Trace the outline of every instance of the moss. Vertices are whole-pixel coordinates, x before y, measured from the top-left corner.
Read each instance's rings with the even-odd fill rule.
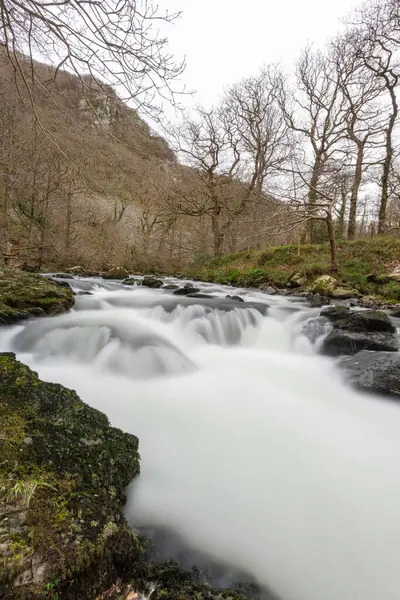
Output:
[[[139,471],[138,441],[136,437],[111,427],[105,415],[83,403],[75,393],[59,385],[40,381],[35,373],[12,357],[0,355],[0,516],[2,529],[0,543],[7,550],[0,560],[0,589],[5,588],[10,598],[19,597],[13,585],[16,577],[22,574],[36,555],[46,566],[46,577],[77,578],[89,569],[95,570],[96,561],[108,551],[114,538],[126,534],[126,527],[121,514],[125,487]],[[39,597],[39,582],[31,581],[28,586],[33,598]],[[139,548],[130,534],[137,555]],[[10,515],[20,515],[17,524]],[[112,564],[113,559],[109,556],[107,560]],[[110,567],[107,574],[114,570]]]
[[[73,304],[74,300],[74,296],[71,290],[66,288],[55,285],[52,281],[45,277],[11,269],[4,267],[0,267],[0,324],[9,324],[21,319],[25,319],[34,316],[40,316],[46,314],[50,315],[59,313],[69,309]]]
[[[329,244],[300,245],[300,254],[298,246],[293,245],[268,247],[261,251],[249,250],[227,255],[192,265],[183,275],[206,281],[243,286],[262,286],[267,284],[285,288],[293,275],[299,273],[307,278],[304,288],[312,284],[319,275],[330,275],[330,251]],[[400,249],[400,237],[383,236],[352,241],[338,241],[338,258],[339,272],[334,274],[343,288],[354,288],[363,295],[374,296],[389,303],[400,302],[400,283],[393,281],[387,281],[385,274],[391,271],[394,264],[399,263]],[[373,280],[368,276],[375,273]]]

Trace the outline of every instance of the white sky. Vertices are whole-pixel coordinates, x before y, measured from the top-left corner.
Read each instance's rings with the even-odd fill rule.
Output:
[[[269,62],[280,62],[289,70],[302,48],[310,41],[321,46],[341,28],[340,19],[348,14],[356,6],[361,4],[360,0],[177,0],[159,0],[160,10],[183,11],[181,19],[167,30],[171,51],[178,56],[186,56],[187,68],[182,80],[189,89],[197,92],[194,98],[188,97],[180,100],[189,106],[196,102],[207,106],[217,101],[224,87],[258,71],[261,66]]]

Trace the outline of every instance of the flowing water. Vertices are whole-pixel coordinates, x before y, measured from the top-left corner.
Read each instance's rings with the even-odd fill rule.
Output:
[[[91,295],[77,296],[76,309],[63,316],[35,321],[0,331],[0,350],[15,350],[19,358],[37,370],[43,379],[60,382],[76,390],[84,401],[106,413],[114,425],[139,436],[143,474],[129,487],[126,513],[131,525],[170,529],[192,548],[249,574],[284,600],[394,600],[400,598],[400,409],[396,404],[360,395],[348,388],[333,361],[317,355],[318,345],[326,329],[318,311],[292,299],[203,284],[201,291],[223,297],[228,293],[238,293],[255,304],[250,308],[238,304],[231,310],[219,310],[206,301],[204,306],[172,296],[172,292],[78,279],[72,283],[76,291],[92,291]]]

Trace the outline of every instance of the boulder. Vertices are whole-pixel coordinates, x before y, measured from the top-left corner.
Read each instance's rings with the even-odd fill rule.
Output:
[[[163,287],[163,282],[160,280],[152,276],[145,276],[142,281],[142,286],[148,287],[151,288],[159,288]]]
[[[215,298],[215,296],[207,294],[201,293],[197,293],[191,293],[187,294],[187,297],[190,298],[206,299],[210,299]]]
[[[2,266],[0,270],[0,324],[11,324],[19,320],[46,314],[51,315],[67,311],[74,304],[74,295],[66,282],[54,282],[49,278],[27,272],[19,271]],[[67,287],[60,287],[64,283]]]
[[[76,266],[66,269],[67,272],[72,274],[75,275],[85,275],[86,271],[83,267],[79,266]]]
[[[344,330],[356,332],[386,332],[395,333],[396,329],[385,312],[373,310],[365,310],[353,311],[346,307],[340,306],[328,307],[321,311],[320,315],[328,319],[333,324],[334,328]]]
[[[288,281],[288,286],[291,287],[299,287],[307,285],[307,277],[304,275],[300,273],[295,273]]]
[[[336,279],[328,275],[323,275],[318,277],[310,287],[309,291],[316,293],[319,293],[323,295],[331,295],[334,290],[337,287],[338,283]]]
[[[122,281],[123,284],[126,285],[132,286],[133,285],[138,285],[140,283],[137,279],[133,278],[127,278]]]
[[[338,287],[331,292],[330,296],[334,299],[339,300],[343,300],[356,298],[360,296],[360,295],[358,291],[353,289],[349,290],[344,288]]]
[[[396,335],[396,329],[390,320],[387,314],[381,311],[368,310],[362,311],[353,311],[346,307],[340,306],[334,306],[323,309],[319,315],[329,320],[333,326],[333,330],[327,335],[323,342],[322,351],[325,355],[336,356],[345,354],[352,355],[363,350],[383,351],[394,352],[398,350],[398,339]]]
[[[101,275],[105,279],[124,279],[128,277],[129,273],[125,268],[116,266]]]
[[[179,285],[175,284],[166,284],[168,285],[164,285],[163,289],[168,290],[175,290],[179,288]]]
[[[59,280],[52,277],[49,279],[56,285],[67,289],[71,289],[70,285],[67,280],[66,282],[64,279]]]
[[[274,295],[278,293],[276,289],[270,286],[266,286],[262,288],[260,290],[269,295]]]
[[[310,306],[314,308],[319,308],[330,304],[330,300],[328,297],[324,296],[319,293],[310,293],[312,294],[308,294],[307,299],[309,303]]]
[[[64,273],[57,273],[53,275],[52,278],[65,279],[72,279],[74,278],[72,274]]]
[[[198,287],[197,289],[192,283],[187,283],[182,287],[177,289],[172,293],[175,295],[183,296],[187,296],[194,293],[198,293],[200,291]]]
[[[400,318],[400,308],[396,308],[390,312],[390,316],[394,318]]]
[[[353,355],[363,350],[397,352],[399,348],[397,335],[386,332],[360,332],[340,330],[335,329],[327,335],[323,341],[321,352],[325,355],[330,356]]]
[[[0,511],[3,517],[1,525],[0,589],[4,598],[40,600],[47,583],[64,578],[68,585],[68,599],[93,598],[115,580],[119,565],[137,560],[140,554],[137,536],[129,531],[122,515],[126,486],[139,472],[138,441],[136,437],[111,427],[105,415],[83,403],[76,393],[60,385],[39,381],[37,374],[11,356],[2,355],[0,359]]]
[[[245,302],[245,300],[241,297],[237,295],[227,295],[226,298],[229,299],[233,300],[237,302]]]
[[[371,393],[389,396],[400,400],[400,352],[373,352],[365,350],[350,357],[346,357],[339,362],[340,366],[346,370],[349,381],[355,388]]]

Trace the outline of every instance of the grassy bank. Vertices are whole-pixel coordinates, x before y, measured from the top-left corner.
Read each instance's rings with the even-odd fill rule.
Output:
[[[298,274],[302,280],[301,288],[307,290],[320,275],[330,274],[330,257],[328,244],[317,245],[303,245],[299,248],[295,245],[268,247],[263,250],[246,250],[210,260],[195,263],[186,271],[186,275],[200,280],[246,287],[262,287],[268,285],[284,288],[290,285],[291,278]],[[333,275],[344,288],[356,290],[363,295],[380,297],[390,303],[400,302],[400,284],[386,276],[400,263],[400,238],[386,236],[350,241],[338,242],[338,259],[339,271]]]

